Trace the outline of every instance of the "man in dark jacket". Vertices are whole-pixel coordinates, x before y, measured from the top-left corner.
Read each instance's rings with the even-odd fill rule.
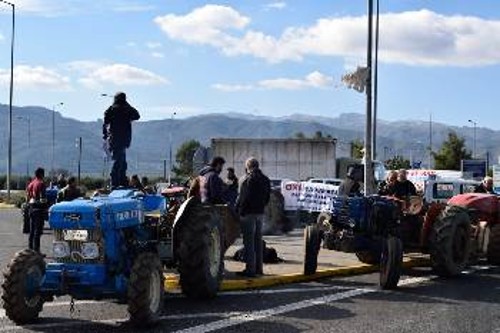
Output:
[[[127,186],[128,184],[126,176],[127,165],[126,158],[126,149],[130,147],[132,134],[131,126],[131,122],[140,119],[138,111],[129,104],[126,99],[126,94],[122,92],[118,92],[114,97],[114,103],[105,111],[103,129],[103,138],[108,141],[109,147],[113,161],[114,161],[111,173],[111,183],[112,187]]]
[[[58,192],[57,198],[57,202],[70,201],[79,198],[83,196],[80,190],[77,185],[76,178],[72,176],[73,177],[68,178],[67,185]]]
[[[474,191],[475,193],[479,193],[496,194],[494,191],[493,186],[493,178],[488,176],[484,178],[481,184],[476,187]]]
[[[253,277],[263,274],[263,252],[262,229],[264,214],[264,207],[269,203],[271,187],[269,178],[263,174],[259,167],[258,161],[254,158],[249,158],[246,162],[246,168],[247,174],[241,184],[239,195],[237,201],[237,207],[240,217],[245,255],[246,269],[238,274],[247,277]]]
[[[223,181],[219,176],[226,161],[221,157],[218,156],[213,158],[209,166],[205,167],[200,171],[199,182],[199,193],[202,203],[211,204],[221,204],[226,203],[225,196],[225,185]]]
[[[395,186],[394,196],[400,199],[404,199],[408,197],[417,195],[416,190],[416,189],[413,183],[407,179],[407,170],[403,169],[400,169],[398,173],[398,180]]]

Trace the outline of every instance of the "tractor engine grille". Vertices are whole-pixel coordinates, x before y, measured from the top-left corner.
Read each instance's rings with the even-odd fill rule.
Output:
[[[102,232],[99,230],[88,230],[88,237],[86,241],[72,240],[65,240],[64,233],[65,230],[59,229],[54,229],[54,240],[68,243],[70,251],[70,256],[63,258],[54,258],[55,261],[61,263],[70,263],[91,264],[104,263],[104,240],[102,236]],[[84,259],[81,254],[82,248],[82,244],[90,242],[97,243],[99,250],[99,257],[94,259]]]

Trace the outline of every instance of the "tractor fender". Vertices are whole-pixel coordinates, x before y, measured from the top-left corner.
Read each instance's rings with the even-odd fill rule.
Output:
[[[432,227],[443,210],[445,209],[446,205],[441,203],[430,203],[427,210],[426,214],[425,214],[423,226],[421,232],[421,246],[426,249],[429,244],[429,238]]]
[[[177,261],[178,257],[177,252],[178,244],[178,232],[184,223],[189,223],[188,219],[189,213],[188,213],[192,206],[196,205],[201,204],[200,199],[194,196],[190,197],[182,203],[177,212],[174,221],[172,229],[172,238],[171,247],[172,245],[173,262]]]

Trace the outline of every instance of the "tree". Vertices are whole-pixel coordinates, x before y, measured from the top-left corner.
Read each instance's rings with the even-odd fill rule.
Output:
[[[409,160],[400,155],[397,155],[392,158],[385,161],[385,165],[387,169],[392,170],[406,169],[410,169],[411,165]]]
[[[323,134],[322,131],[318,131],[320,130],[316,131],[313,137],[315,139],[321,139],[323,138]]]
[[[302,132],[299,132],[295,133],[294,137],[298,139],[302,139],[306,138],[305,134]]]
[[[465,145],[465,139],[462,137],[460,137],[453,131],[448,134],[448,139],[442,145],[439,151],[432,153],[435,161],[435,168],[439,170],[439,169],[450,170],[461,170],[461,160],[466,159],[471,159],[472,157],[471,152],[466,150]]]
[[[354,139],[356,140],[351,141],[351,157],[354,158],[358,159],[362,159],[364,155],[364,145],[362,141],[358,139]]]
[[[197,140],[190,140],[183,143],[178,149],[175,156],[178,166],[173,167],[173,171],[179,176],[186,176],[188,177],[193,175],[193,157],[196,151],[201,145]]]

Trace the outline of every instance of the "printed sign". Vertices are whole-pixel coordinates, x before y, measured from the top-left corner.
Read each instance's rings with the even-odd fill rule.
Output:
[[[304,182],[287,181],[282,183],[281,187],[281,191],[284,197],[285,203],[285,210],[296,210],[319,211],[328,209],[332,196],[338,195],[338,186],[328,184]]]
[[[485,177],[486,175],[486,171],[487,161],[485,160],[462,160],[462,171],[464,175],[469,177],[473,179],[481,179]]]
[[[498,165],[493,165],[493,178],[494,186],[493,184],[494,190],[497,194],[498,193],[500,192],[500,165],[496,164]]]

